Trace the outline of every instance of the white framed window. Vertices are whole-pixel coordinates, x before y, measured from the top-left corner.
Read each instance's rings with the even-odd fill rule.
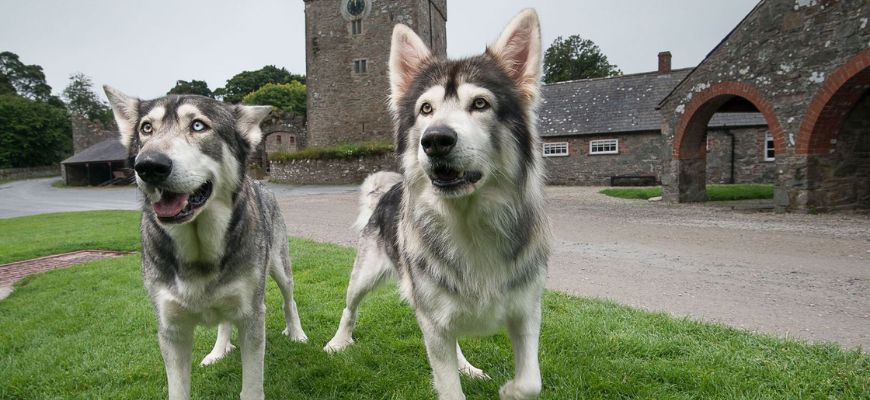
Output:
[[[357,59],[353,61],[354,65],[354,73],[358,74],[362,74],[367,72],[367,59]]]
[[[768,132],[765,136],[764,155],[764,161],[775,161],[775,143],[772,134]]]
[[[362,20],[360,19],[356,19],[351,22],[352,34],[354,35],[358,35],[362,34]]]
[[[543,153],[544,157],[569,156],[568,146],[568,142],[557,142],[555,143],[543,143]]]
[[[612,154],[618,154],[619,150],[619,139],[601,139],[599,140],[594,140],[590,141],[589,155]]]

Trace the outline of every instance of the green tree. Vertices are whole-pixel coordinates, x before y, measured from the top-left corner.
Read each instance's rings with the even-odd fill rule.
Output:
[[[565,39],[559,36],[546,51],[544,55],[544,82],[551,83],[572,80],[617,76],[622,74],[616,65],[610,64],[606,56],[594,42],[584,39],[577,35],[572,35]]]
[[[18,95],[16,90],[9,80],[7,76],[0,74],[0,95]]]
[[[0,168],[13,168],[49,165],[60,161],[71,153],[72,145],[71,126],[68,114],[64,108],[54,106],[48,102],[37,101],[14,95],[2,95],[0,99]]]
[[[290,83],[278,84],[269,83],[264,85],[255,91],[248,94],[243,98],[242,103],[250,105],[270,105],[282,111],[299,115],[305,115],[306,111],[306,86],[298,81],[291,81]]]
[[[93,89],[93,84],[91,79],[86,75],[82,73],[74,73],[69,78],[69,84],[63,91],[62,96],[70,113],[82,116],[92,121],[98,121],[105,124],[111,122],[112,118],[111,110],[109,106],[101,101]]]
[[[0,52],[0,76],[4,77],[0,81],[5,82],[12,86],[17,94],[34,100],[47,101],[52,101],[51,88],[47,83],[41,66],[35,65],[27,65],[21,62],[18,55],[7,51],[8,52]]]
[[[255,91],[267,83],[280,84],[289,83],[293,81],[297,81],[303,84],[305,83],[305,77],[301,75],[293,74],[282,68],[278,68],[272,65],[268,65],[256,71],[244,71],[236,75],[229,79],[223,88],[219,88],[214,91],[214,95],[223,99],[223,101],[235,104],[241,102],[244,96]]]
[[[186,94],[199,95],[211,98],[214,98],[214,93],[208,88],[208,84],[204,81],[196,80],[187,81],[183,80],[178,80],[175,86],[166,93],[169,95],[179,95]]]

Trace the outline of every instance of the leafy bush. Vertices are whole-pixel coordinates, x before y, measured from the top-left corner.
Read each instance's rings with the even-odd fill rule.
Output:
[[[706,190],[709,201],[726,201],[741,200],[764,199],[772,199],[774,194],[773,185],[765,184],[717,184],[715,185],[707,185]],[[612,188],[604,189],[599,192],[608,196],[626,199],[640,199],[644,200],[662,195],[662,191],[661,187],[652,187],[650,188]]]
[[[306,159],[345,159],[366,156],[371,156],[387,154],[394,152],[394,145],[391,143],[379,142],[368,142],[370,143],[352,144],[348,144],[326,147],[312,147],[296,152],[275,152],[270,155],[270,160],[277,161],[286,161]]]
[[[251,105],[270,105],[282,111],[299,115],[305,115],[306,111],[306,86],[298,81],[292,81],[288,83],[279,84],[269,83],[264,85],[255,91],[244,96],[241,103]]]
[[[49,165],[60,161],[72,152],[72,129],[67,111],[63,108],[41,101],[37,101],[18,96],[6,95],[0,97],[0,168],[17,168]]]

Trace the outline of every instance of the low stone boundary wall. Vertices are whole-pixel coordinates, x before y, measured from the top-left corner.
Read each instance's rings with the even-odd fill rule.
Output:
[[[58,176],[62,173],[59,165],[51,165],[49,166],[18,168],[0,169],[0,181],[14,180],[38,178]]]
[[[347,159],[307,159],[284,161],[270,161],[270,178],[271,182],[299,185],[329,185],[356,184],[360,183],[370,174],[380,171],[398,171],[397,159],[393,153],[383,155],[358,157]]]

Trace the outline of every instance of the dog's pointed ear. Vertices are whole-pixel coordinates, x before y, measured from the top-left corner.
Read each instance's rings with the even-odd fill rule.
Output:
[[[430,50],[412,29],[402,24],[397,24],[393,30],[389,64],[389,76],[391,89],[390,98],[390,105],[393,112],[397,112],[399,103],[410,88],[416,75],[431,57]]]
[[[260,142],[262,138],[262,132],[260,128],[260,124],[272,112],[272,106],[257,106],[235,105],[236,123],[236,128],[243,138],[252,148],[257,146]]]
[[[539,17],[534,9],[525,9],[512,19],[494,46],[487,50],[489,54],[495,57],[525,96],[532,102],[538,98],[540,82],[542,71],[542,50]]]
[[[102,85],[113,111],[114,117],[120,132],[120,140],[123,145],[128,148],[136,134],[139,117],[139,105],[140,99],[131,97],[108,85]]]

